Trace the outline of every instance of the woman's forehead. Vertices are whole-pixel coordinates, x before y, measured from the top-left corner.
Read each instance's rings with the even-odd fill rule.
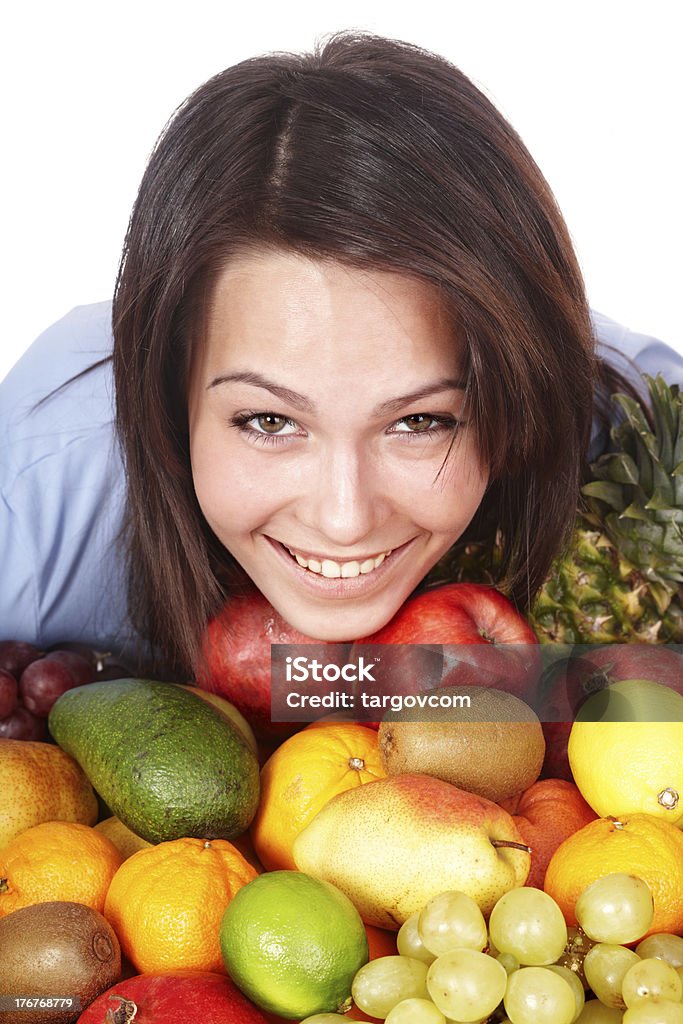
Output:
[[[256,357],[287,350],[292,358],[342,357],[344,352],[359,355],[384,345],[387,357],[410,357],[431,362],[436,359],[452,363],[460,348],[452,319],[438,288],[415,276],[390,270],[359,268],[332,259],[311,258],[290,250],[253,249],[232,258],[215,277],[206,308],[205,345],[210,361],[247,352]]]

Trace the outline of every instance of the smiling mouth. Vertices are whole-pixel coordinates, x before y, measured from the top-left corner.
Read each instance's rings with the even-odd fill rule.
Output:
[[[285,545],[282,545],[302,568],[329,579],[342,578],[353,578],[371,573],[381,565],[393,549],[362,560],[352,560],[344,562],[340,562],[330,559],[320,559],[313,557],[307,557],[293,550]]]

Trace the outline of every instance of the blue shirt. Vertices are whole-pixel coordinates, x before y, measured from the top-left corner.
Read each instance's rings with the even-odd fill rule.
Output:
[[[123,655],[136,647],[134,633],[127,618],[125,564],[118,542],[125,504],[125,482],[123,466],[114,431],[114,397],[110,362],[88,373],[41,404],[36,405],[62,383],[111,353],[110,302],[76,308],[38,338],[0,385],[0,616],[0,639],[25,640],[44,648],[67,640]],[[638,379],[623,355],[635,361],[640,371],[654,375],[659,371],[671,383],[683,383],[683,357],[657,339],[637,334],[599,314],[593,314],[601,352],[623,373]],[[605,445],[595,431],[593,455]],[[615,346],[617,355],[604,346]]]

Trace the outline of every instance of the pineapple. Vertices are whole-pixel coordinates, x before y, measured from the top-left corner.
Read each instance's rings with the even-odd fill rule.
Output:
[[[623,420],[611,429],[612,448],[591,465],[593,479],[581,489],[586,506],[579,512],[569,548],[554,563],[529,615],[540,642],[591,644],[620,642],[683,643],[683,396],[676,385],[669,387],[660,376],[646,379],[655,429],[651,428],[641,405],[631,397],[619,394],[613,397],[623,413]],[[494,583],[498,548],[471,544],[452,554],[449,566],[451,578]]]

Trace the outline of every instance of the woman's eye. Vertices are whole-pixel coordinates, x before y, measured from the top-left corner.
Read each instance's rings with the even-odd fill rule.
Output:
[[[254,415],[247,421],[249,426],[261,433],[273,435],[291,434],[296,432],[296,426],[293,421],[286,417],[280,415],[268,413]]]
[[[434,426],[437,422],[436,418],[428,414],[414,414],[403,419],[396,424],[399,431],[404,424],[408,431],[416,433],[427,431]]]

